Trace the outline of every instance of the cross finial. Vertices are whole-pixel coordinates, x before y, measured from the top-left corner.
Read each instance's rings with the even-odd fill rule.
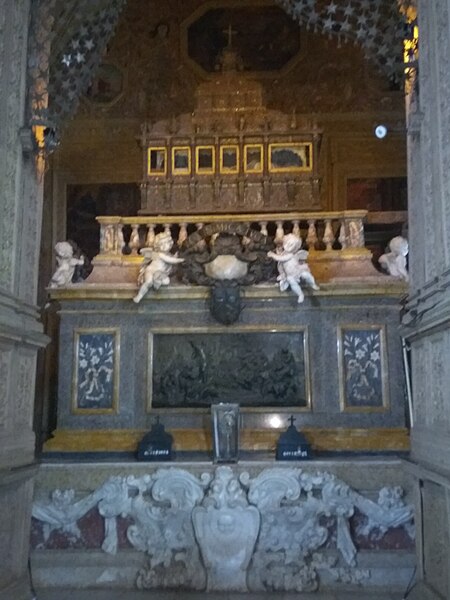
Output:
[[[232,37],[233,35],[237,35],[238,32],[233,30],[231,24],[231,22],[226,30],[223,30],[223,33],[228,36],[228,47],[231,47],[232,45]]]
[[[296,420],[292,414],[291,417],[287,420],[289,421],[291,426],[294,426],[294,423]]]

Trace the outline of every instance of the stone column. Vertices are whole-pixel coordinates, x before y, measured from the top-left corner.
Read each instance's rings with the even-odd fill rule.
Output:
[[[0,548],[0,600],[30,600],[27,567],[31,503],[32,499],[34,466],[34,437],[32,425],[37,350],[47,342],[38,319],[38,311],[35,305],[41,221],[43,163],[30,154],[25,156],[21,142],[26,132],[27,61],[30,8],[30,0],[0,0],[0,157],[0,291]]]
[[[411,469],[417,480],[418,574],[420,581],[409,598],[424,600],[450,597],[450,348],[450,72],[447,65],[450,52],[450,0],[419,0],[419,34],[420,38],[419,83],[408,103],[409,185],[409,219],[411,288],[408,309],[403,321],[403,334],[411,346],[412,381],[414,412],[414,425],[412,431]]]

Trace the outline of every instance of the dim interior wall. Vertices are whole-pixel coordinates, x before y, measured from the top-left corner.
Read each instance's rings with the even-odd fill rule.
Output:
[[[404,133],[389,134],[387,138],[380,140],[375,137],[368,118],[360,117],[360,121],[356,118],[352,121],[351,132],[330,131],[329,150],[325,170],[327,177],[328,208],[332,210],[340,210],[348,208],[347,203],[347,180],[357,178],[380,178],[405,177],[406,145]],[[375,114],[372,122],[376,121]]]

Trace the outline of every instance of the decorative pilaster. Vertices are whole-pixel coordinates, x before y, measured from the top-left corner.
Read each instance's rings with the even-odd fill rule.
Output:
[[[415,466],[411,467],[417,483],[416,509],[422,532],[417,546],[418,560],[418,584],[411,595],[414,600],[447,597],[450,589],[450,578],[448,570],[450,530],[450,506],[448,501],[450,488],[450,398],[448,392],[450,381],[447,360],[450,350],[450,77],[448,69],[450,14],[450,0],[419,0],[418,5],[419,55],[418,78],[407,97],[409,206],[409,237],[411,244],[410,266],[411,288],[403,319],[402,333],[410,349],[414,415],[414,426],[411,433],[412,446],[411,455]]]
[[[32,155],[35,149],[26,111],[27,83],[27,59],[31,4],[30,0],[0,0],[0,157],[0,210],[0,421],[0,527],[2,542],[2,560],[0,566],[0,600],[29,600],[27,564],[34,468],[34,438],[32,423],[35,389],[36,359],[38,348],[44,346],[47,340],[38,321],[39,315],[34,305],[36,297],[41,221],[43,160]],[[42,57],[34,55],[36,66]]]

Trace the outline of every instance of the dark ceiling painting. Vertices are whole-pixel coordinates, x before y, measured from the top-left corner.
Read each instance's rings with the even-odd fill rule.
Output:
[[[238,50],[243,63],[243,70],[259,73],[264,72],[278,72],[300,53],[300,27],[283,10],[275,6],[257,6],[235,7],[212,8],[200,16],[188,27],[187,36],[188,52],[189,58],[195,62],[206,72],[215,72],[218,56],[225,46],[231,41],[233,46]]]

